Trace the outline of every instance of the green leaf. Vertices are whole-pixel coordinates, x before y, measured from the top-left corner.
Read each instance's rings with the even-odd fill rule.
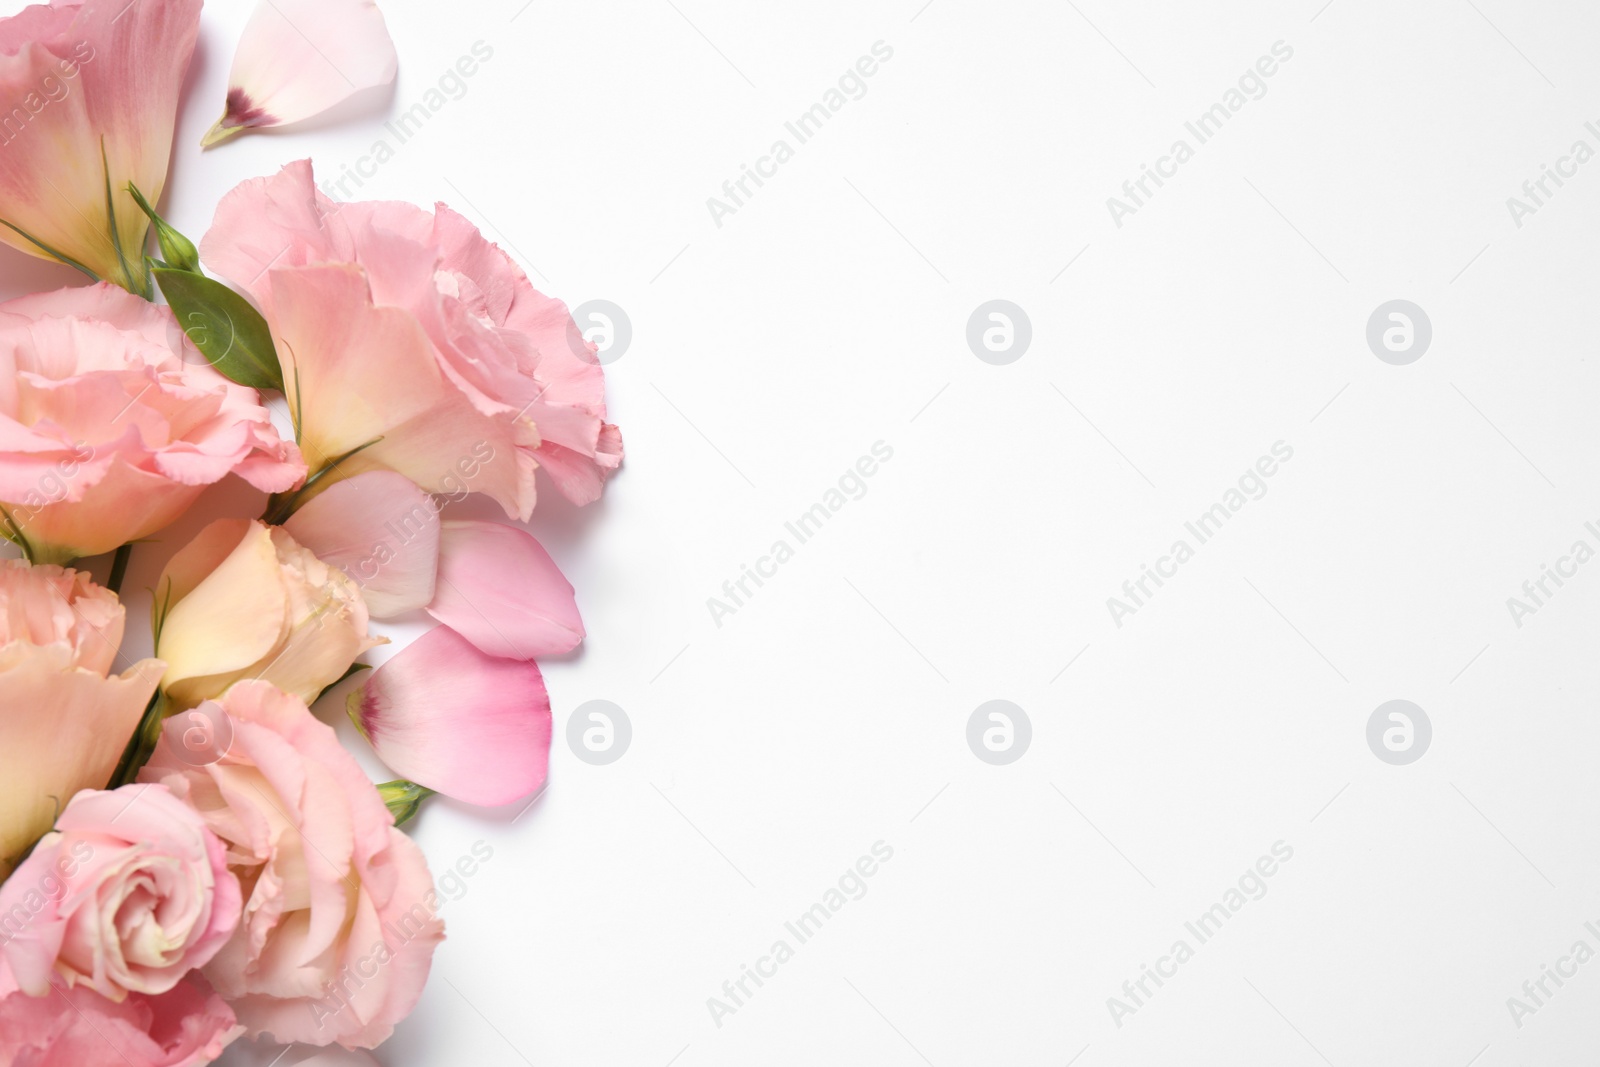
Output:
[[[269,327],[259,312],[241,295],[220,282],[198,274],[169,267],[155,269],[155,276],[182,329],[219,372],[234,382],[259,389],[285,390],[282,372]]]
[[[403,779],[377,785],[378,792],[393,815],[397,826],[404,824],[418,813],[423,800],[437,793],[416,783]]]
[[[199,254],[194,244],[184,235],[170,226],[153,208],[136,186],[129,182],[127,190],[144,213],[148,216],[156,231],[158,242],[166,264],[157,264],[196,274],[201,273]]]

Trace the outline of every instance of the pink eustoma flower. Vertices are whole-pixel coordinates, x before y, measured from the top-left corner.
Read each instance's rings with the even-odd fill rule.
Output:
[[[584,340],[563,304],[534,290],[522,270],[463,217],[441,204],[431,213],[401,202],[335,203],[316,189],[309,161],[299,161],[270,178],[247,181],[226,196],[201,247],[206,264],[257,299],[280,342],[291,409],[298,414],[301,443],[316,468],[358,448],[362,450],[338,465],[338,478],[381,467],[400,472],[426,491],[457,496],[478,492],[494,498],[511,517],[527,519],[535,505],[535,469],[543,468],[560,493],[579,504],[595,500],[623,455],[619,432],[605,420],[604,379],[594,345]]]
[[[160,660],[143,660],[115,676],[126,611],[113,593],[92,583],[87,574],[50,565],[31,566],[20,560],[0,561],[0,879],[4,878],[20,855],[51,827],[63,798],[107,783],[165,668]]]
[[[0,131],[0,221],[0,241],[39,257],[72,263],[91,275],[139,292],[148,290],[142,250],[149,222],[125,189],[131,181],[153,204],[161,195],[167,175],[180,89],[194,48],[203,0],[53,0],[0,21]]]
[[[21,992],[34,997],[52,996],[52,981],[89,988],[117,1002],[130,993],[157,995],[169,992],[193,969],[207,964],[230,938],[240,920],[241,898],[238,880],[228,871],[224,846],[195,811],[160,785],[129,785],[114,791],[84,790],[71,799],[48,834],[0,890],[0,953]],[[8,979],[0,973],[0,990]]]
[[[306,471],[294,444],[280,439],[256,391],[230,382],[213,369],[178,328],[171,312],[107,284],[30,295],[0,305],[0,509],[0,532],[23,543],[34,562],[60,562],[110,551],[122,544],[151,535],[177,519],[208,486],[234,473],[265,492],[279,492],[300,483]]]
[[[371,1049],[386,1039],[420,999],[435,948],[445,936],[432,879],[421,850],[399,830],[378,792],[330,727],[316,719],[301,700],[258,680],[235,683],[217,702],[232,739],[215,761],[197,760],[183,744],[184,715],[167,719],[162,740],[139,780],[163,784],[198,810],[209,827],[227,844],[229,866],[240,880],[245,899],[241,925],[203,972],[254,1037],[265,1034],[280,1041]]]
[[[18,992],[0,1001],[0,1064],[17,1067],[202,1067],[215,1061],[229,1044],[244,1032],[233,1012],[198,974],[192,973],[169,991],[160,995],[131,994],[116,1002],[81,986],[71,989],[55,986],[47,996],[33,998]]]
[[[201,141],[207,147],[244,131],[294,123],[321,113],[360,91],[394,82],[399,60],[381,13],[373,0],[261,0],[248,22],[232,65],[224,114]]]
[[[348,712],[383,761],[397,773],[432,790],[466,802],[486,806],[504,805],[538,790],[546,780],[552,725],[550,702],[541,674],[535,662],[489,657],[449,627],[434,628],[377,669],[347,701]]]

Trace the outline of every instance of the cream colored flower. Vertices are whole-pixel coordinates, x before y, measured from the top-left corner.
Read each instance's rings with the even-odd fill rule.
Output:
[[[361,653],[383,641],[368,635],[368,611],[358,586],[343,573],[321,561],[279,528],[248,520],[217,520],[172,559],[157,586],[158,655],[168,663],[161,685],[176,711],[221,696],[234,682],[261,678],[310,704],[329,685],[338,680]]]

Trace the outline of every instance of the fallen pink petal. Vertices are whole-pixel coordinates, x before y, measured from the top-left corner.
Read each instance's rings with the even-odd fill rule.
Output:
[[[435,618],[468,639],[482,652],[495,657],[526,660],[569,652],[582,641],[585,633],[572,587],[542,545],[529,534],[517,528],[493,522],[452,520],[443,523],[436,594],[427,611]]]
[[[260,0],[243,34],[232,66],[224,113],[201,142],[208,147],[249,129],[264,129],[298,122],[326,111],[359,92],[394,82],[399,62],[381,11],[373,0]]]
[[[389,618],[426,607],[434,599],[440,544],[440,519],[432,497],[399,473],[377,469],[334,484],[304,505],[284,524],[285,531],[324,562],[344,572],[359,587],[373,618]]]
[[[398,774],[449,797],[483,806],[501,806],[533,793],[543,785],[547,772],[552,725],[550,702],[540,670],[534,662],[489,657],[449,627],[434,628],[383,665],[346,701],[350,716],[386,765]]]

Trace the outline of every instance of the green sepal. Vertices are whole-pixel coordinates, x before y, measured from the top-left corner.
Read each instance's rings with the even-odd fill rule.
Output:
[[[436,791],[407,780],[402,779],[376,785],[378,791],[385,804],[393,815],[397,826],[404,824],[416,815],[420,809],[422,801],[429,797],[436,795]]]

